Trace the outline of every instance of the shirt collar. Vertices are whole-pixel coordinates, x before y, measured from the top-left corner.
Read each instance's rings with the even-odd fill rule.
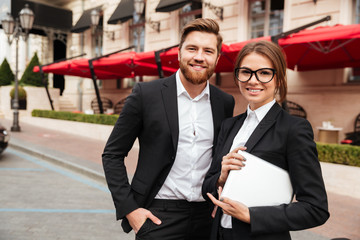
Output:
[[[268,112],[275,103],[276,102],[274,98],[272,101],[260,107],[253,111],[251,110],[249,105],[248,104],[247,111],[247,116],[251,113],[249,112],[254,112],[259,122],[263,119]]]
[[[177,91],[177,95],[178,97],[183,94],[187,96],[190,99],[192,99],[186,90],[182,83],[180,79],[180,68],[176,73],[176,79]],[[198,100],[204,97],[205,96],[207,100],[210,100],[210,93],[209,82],[208,80],[206,86],[204,89],[200,94],[193,99],[194,100]]]

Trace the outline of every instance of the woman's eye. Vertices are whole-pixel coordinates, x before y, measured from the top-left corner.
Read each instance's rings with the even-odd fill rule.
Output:
[[[260,74],[263,75],[270,75],[273,73],[271,71],[267,70],[264,70],[260,71]]]
[[[252,73],[248,70],[243,69],[239,71],[241,72],[239,73],[244,74],[250,74]]]

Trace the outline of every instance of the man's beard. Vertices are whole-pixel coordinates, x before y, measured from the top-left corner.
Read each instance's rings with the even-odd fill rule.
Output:
[[[209,66],[206,70],[205,72],[196,72],[189,70],[189,67],[186,62],[184,62],[180,60],[179,63],[181,72],[183,74],[187,81],[195,85],[199,85],[205,82],[211,77],[214,72],[215,68],[215,64],[214,66]]]

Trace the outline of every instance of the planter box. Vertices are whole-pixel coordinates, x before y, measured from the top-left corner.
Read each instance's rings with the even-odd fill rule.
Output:
[[[21,99],[23,100],[19,100],[19,108],[17,109],[22,110],[26,110],[27,106],[27,100],[25,99]],[[14,104],[15,100],[13,99],[11,99],[10,106],[11,104],[11,109],[14,109]]]

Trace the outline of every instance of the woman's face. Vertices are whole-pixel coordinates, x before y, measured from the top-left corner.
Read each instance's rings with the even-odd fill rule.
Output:
[[[239,82],[239,88],[242,95],[246,98],[249,103],[251,110],[254,110],[270,102],[274,99],[275,95],[276,85],[276,73],[273,79],[269,82],[263,83],[257,80],[255,74],[252,74],[250,80],[246,82]],[[273,68],[272,62],[266,57],[262,55],[255,53],[250,53],[249,55],[245,56],[240,64],[239,68],[243,67],[253,71],[264,68]],[[258,76],[261,75],[261,72],[258,72]]]

